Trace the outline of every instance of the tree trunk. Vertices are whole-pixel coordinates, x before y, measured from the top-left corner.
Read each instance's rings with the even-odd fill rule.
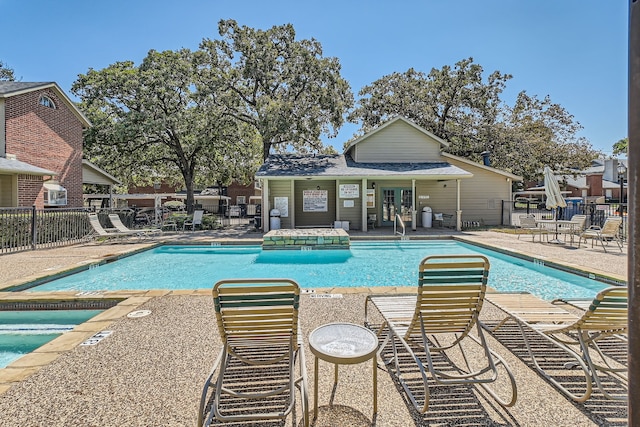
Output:
[[[264,141],[263,139],[263,161],[266,161],[267,157],[268,157],[270,152],[271,142],[269,141]]]
[[[193,177],[186,174],[184,176],[186,191],[186,202],[185,200],[186,205],[187,213],[191,214],[194,210],[194,194],[193,181]]]

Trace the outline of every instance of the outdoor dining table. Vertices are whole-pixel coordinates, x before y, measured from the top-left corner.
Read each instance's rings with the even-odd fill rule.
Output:
[[[580,223],[574,221],[566,220],[536,220],[536,224],[545,229],[551,226],[555,226],[555,239],[554,239],[548,243],[561,244],[562,242],[558,238],[559,233],[558,228],[559,226],[563,226],[566,230],[570,236],[570,245],[573,246],[574,240],[575,231],[575,227],[580,225]]]

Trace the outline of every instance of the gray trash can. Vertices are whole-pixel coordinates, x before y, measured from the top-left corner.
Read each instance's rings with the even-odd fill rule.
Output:
[[[274,208],[270,212],[270,230],[277,230],[281,228],[281,214],[279,210]]]
[[[431,228],[432,226],[432,210],[430,207],[426,206],[422,209],[422,226],[425,228]]]

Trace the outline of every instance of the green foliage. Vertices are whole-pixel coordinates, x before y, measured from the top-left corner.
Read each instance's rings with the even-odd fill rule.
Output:
[[[88,158],[116,176],[126,184],[148,184],[159,179],[172,184],[183,183],[187,191],[187,209],[193,209],[193,189],[219,180],[228,181],[235,178],[243,181],[255,171],[259,156],[255,132],[224,113],[211,99],[216,97],[215,91],[204,95],[195,89],[202,84],[198,79],[196,54],[186,49],[175,51],[150,51],[138,68],[130,61],[115,63],[102,70],[90,70],[73,84],[72,91],[81,98],[81,106],[94,125],[85,135],[85,151]]]
[[[513,106],[506,105],[500,97],[511,75],[494,71],[484,79],[484,69],[469,58],[458,62],[453,67],[445,66],[440,69],[432,69],[428,75],[410,68],[406,73],[395,73],[385,76],[360,90],[358,104],[349,117],[350,122],[362,122],[362,131],[366,132],[396,116],[403,116],[451,144],[445,151],[480,162],[484,151],[490,151],[492,166],[523,176],[525,180],[537,180],[544,165],[549,165],[558,171],[574,171],[587,167],[598,154],[585,139],[576,136],[581,127],[563,107],[552,102],[548,96],[541,100],[522,91]]]
[[[205,230],[213,230],[221,228],[221,224],[218,220],[218,216],[214,214],[205,214],[202,219],[202,223],[198,229]],[[182,230],[185,221],[192,218],[192,216],[187,214],[181,213],[171,213],[168,217],[168,221],[175,221],[177,225],[177,230]]]
[[[15,77],[14,70],[1,61],[0,62],[0,81],[15,81]]]
[[[628,153],[628,137],[626,137],[616,142],[613,146],[613,153],[614,155],[618,155],[622,154],[627,155]]]
[[[90,70],[74,83],[71,91],[81,99],[81,107],[94,125],[85,135],[85,156],[118,178],[125,184],[147,184],[159,180],[176,185],[185,185],[187,192],[187,210],[193,210],[193,189],[217,183],[228,184],[235,180],[245,184],[251,182],[261,160],[260,153],[265,159],[273,145],[279,150],[293,148],[301,152],[333,150],[322,145],[320,135],[325,133],[333,137],[343,122],[343,116],[354,101],[348,84],[339,74],[340,66],[337,58],[323,58],[321,45],[315,40],[296,40],[292,25],[287,25],[263,31],[240,26],[233,20],[219,22],[220,40],[203,40],[200,50],[150,51],[139,67],[130,61],[117,62],[102,70]]]
[[[262,143],[263,160],[267,157],[272,147],[279,152],[292,149],[302,153],[323,151],[323,146],[320,137],[323,133],[332,138],[343,123],[346,112],[353,104],[353,96],[348,82],[340,76],[340,65],[337,58],[323,57],[321,44],[314,39],[296,40],[293,25],[275,26],[265,31],[238,25],[235,20],[221,20],[218,27],[221,40],[204,39],[200,47],[203,54],[200,69],[204,86],[199,89],[203,91],[220,92],[211,99],[230,116],[254,129],[258,134]]]

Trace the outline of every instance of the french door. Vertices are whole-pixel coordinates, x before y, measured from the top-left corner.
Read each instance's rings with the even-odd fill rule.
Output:
[[[413,196],[411,188],[382,188],[382,217],[381,226],[392,226],[395,220],[396,213],[398,214],[407,228],[411,227],[412,214],[411,216]]]

